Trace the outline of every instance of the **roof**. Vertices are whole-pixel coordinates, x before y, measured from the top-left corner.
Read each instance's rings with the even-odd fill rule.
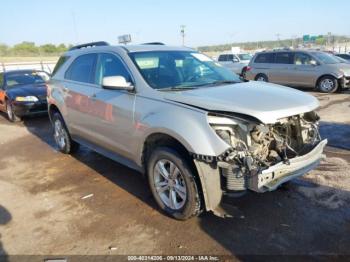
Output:
[[[302,49],[278,49],[274,50],[264,50],[266,51],[256,52],[259,53],[270,53],[287,52],[313,52],[311,53],[318,52],[325,52],[323,51],[318,50]]]
[[[112,46],[108,45],[104,46],[96,46],[78,49],[71,50],[67,51],[67,54],[72,53],[81,52],[79,53],[84,53],[84,51],[95,51],[112,50],[114,49],[121,50],[121,49],[127,52],[137,52],[158,51],[193,51],[193,49],[186,47],[182,47],[170,46],[155,44],[156,45],[142,44],[140,45],[118,45]]]

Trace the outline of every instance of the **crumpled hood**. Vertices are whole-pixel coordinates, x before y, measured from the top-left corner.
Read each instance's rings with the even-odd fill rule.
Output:
[[[319,106],[319,102],[315,97],[300,91],[290,88],[269,83],[257,82],[249,82],[210,87],[177,92],[164,92],[164,98],[173,101],[197,107],[211,111],[219,111],[230,112],[248,115],[254,117],[267,124],[274,123],[279,119],[290,116],[296,115],[314,110]]]
[[[47,88],[45,84],[31,84],[29,85],[22,85],[13,87],[8,89],[7,92],[7,93],[9,97],[14,98],[18,96],[35,96],[39,98],[39,100],[41,100],[46,99],[47,89]]]

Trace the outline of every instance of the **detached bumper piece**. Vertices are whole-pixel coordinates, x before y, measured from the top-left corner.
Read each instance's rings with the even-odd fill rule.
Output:
[[[13,103],[14,113],[18,116],[20,117],[47,113],[48,109],[47,102],[45,101],[41,101],[37,102],[15,102]]]
[[[275,165],[271,166],[267,169],[263,170],[257,174],[247,176],[240,173],[236,167],[231,165],[221,166],[221,174],[224,180],[225,189],[229,191],[240,191],[248,189],[261,193],[268,191],[272,191],[278,188],[282,184],[295,178],[303,175],[317,167],[325,157],[323,151],[328,141],[325,139],[318,143],[316,147],[308,153],[304,155],[290,159],[288,163],[281,162]]]

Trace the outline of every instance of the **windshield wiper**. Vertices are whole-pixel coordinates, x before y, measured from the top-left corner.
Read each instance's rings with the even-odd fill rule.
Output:
[[[239,81],[229,80],[217,80],[219,81],[215,81],[208,84],[209,85],[213,85],[213,86],[217,85],[228,84],[233,84],[240,83]]]
[[[174,87],[169,87],[156,89],[159,91],[176,91],[191,90],[196,88],[194,87],[188,87],[172,86]]]

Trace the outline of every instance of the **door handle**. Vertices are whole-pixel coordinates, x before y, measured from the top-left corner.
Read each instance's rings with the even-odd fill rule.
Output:
[[[96,94],[91,94],[93,95],[89,96],[89,99],[96,100]]]

